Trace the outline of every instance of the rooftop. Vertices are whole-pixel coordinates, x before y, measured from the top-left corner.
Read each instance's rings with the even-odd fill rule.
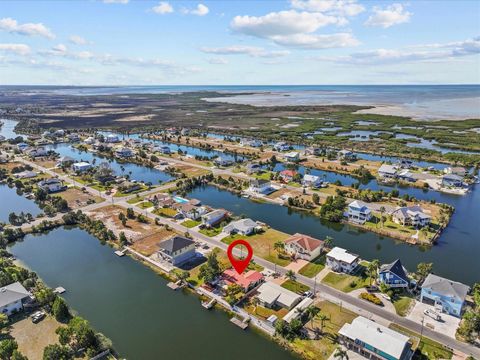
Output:
[[[467,285],[457,282],[438,276],[434,274],[429,274],[422,285],[422,288],[426,288],[430,289],[435,292],[447,296],[452,297],[456,297],[464,300],[470,289]]]
[[[332,257],[336,260],[351,264],[359,258],[359,256],[355,254],[350,253],[345,249],[338,247],[334,247],[327,255],[328,257]]]
[[[324,241],[303,234],[297,233],[285,240],[285,243],[290,243],[294,242],[306,250],[311,251],[312,251],[323,245]]]
[[[194,241],[184,237],[179,236],[175,236],[167,240],[163,241],[158,244],[160,250],[163,250],[169,254],[170,254],[194,244]]]
[[[4,306],[25,298],[31,295],[23,286],[19,281],[14,283],[10,284],[0,288],[0,307]]]

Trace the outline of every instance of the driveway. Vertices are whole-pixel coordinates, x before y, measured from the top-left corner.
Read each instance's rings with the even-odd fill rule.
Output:
[[[293,261],[284,268],[287,270],[291,270],[297,273],[298,273],[301,268],[308,264],[308,261],[302,259],[298,259],[295,261]]]
[[[414,321],[418,323],[422,323],[422,317],[424,320],[424,326],[429,328],[435,331],[446,335],[450,337],[455,338],[455,333],[460,323],[460,319],[450,315],[443,313],[439,313],[442,319],[441,321],[437,321],[428,316],[424,315],[424,310],[428,309],[433,310],[435,309],[431,306],[417,301],[414,307],[411,311],[407,318]]]
[[[389,301],[382,297],[379,293],[375,293],[375,294],[382,302],[384,306],[383,305],[383,309],[388,311],[394,314],[396,314],[396,311],[394,305]],[[367,291],[363,288],[355,290],[354,290],[349,293],[350,295],[358,298],[359,297],[361,293],[365,292]],[[367,299],[362,301],[366,301],[367,303]]]

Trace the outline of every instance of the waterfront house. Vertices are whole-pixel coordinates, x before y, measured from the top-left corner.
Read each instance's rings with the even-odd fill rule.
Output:
[[[142,189],[142,187],[140,183],[128,181],[123,181],[117,188],[118,191],[124,194],[131,193]]]
[[[95,143],[95,139],[92,137],[87,137],[84,141],[84,143],[91,145],[91,144]]]
[[[30,149],[26,151],[26,153],[29,157],[34,158],[39,157],[43,157],[48,155],[48,151],[43,147],[38,147],[36,148]]]
[[[39,182],[38,185],[39,188],[47,192],[48,193],[53,193],[63,191],[67,188],[66,187],[63,183],[64,182],[56,178],[51,178]]]
[[[223,156],[218,156],[218,157],[214,159],[214,164],[218,166],[222,166],[224,167],[229,166],[233,164],[233,160],[230,159]]]
[[[437,310],[457,317],[461,316],[466,297],[470,289],[467,285],[444,278],[433,274],[429,274],[423,283],[421,292],[420,301],[427,304],[434,306]]]
[[[32,296],[23,286],[20,282],[15,282],[0,288],[0,313],[4,314],[8,316],[23,310],[24,303]]]
[[[64,156],[60,157],[56,164],[58,167],[67,166],[68,166],[74,163],[75,161],[76,160],[69,156]]]
[[[408,277],[408,272],[399,259],[389,264],[385,264],[380,267],[378,274],[378,282],[386,285],[392,288],[408,288],[410,284],[410,280]]]
[[[251,179],[250,182],[249,188],[248,190],[255,193],[262,194],[267,194],[272,191],[271,183],[270,181],[261,179]]]
[[[223,232],[224,232],[230,235],[234,234],[249,235],[254,234],[257,230],[261,230],[261,226],[260,226],[254,221],[248,218],[244,219],[241,219],[236,221],[232,221],[231,223],[224,227]]]
[[[278,142],[273,145],[273,150],[278,151],[287,151],[291,148],[290,145],[285,142],[281,141],[282,142]]]
[[[402,180],[411,182],[415,182],[416,180],[414,174],[415,173],[413,173],[407,169],[403,169],[397,173],[397,177]]]
[[[157,147],[157,151],[163,154],[171,154],[171,150],[169,146],[167,145],[164,145]]]
[[[226,290],[228,286],[234,284],[238,285],[242,288],[245,293],[251,290],[262,283],[264,279],[264,277],[260,272],[252,270],[247,271],[245,274],[239,274],[233,269],[227,269],[221,274],[220,279],[218,285],[225,290]]]
[[[302,300],[301,296],[289,290],[284,288],[280,285],[270,281],[267,281],[260,286],[257,290],[257,297],[260,303],[264,306],[268,308],[276,308],[280,307],[282,308],[291,309]]]
[[[302,185],[306,187],[317,188],[318,188],[322,185],[322,181],[320,177],[315,175],[307,174],[305,174],[302,180]]]
[[[317,156],[321,155],[322,151],[322,149],[318,147],[307,147],[304,152],[305,155],[312,155]]]
[[[305,309],[312,305],[314,301],[311,297],[306,297],[302,300],[293,308],[283,317],[283,320],[289,324],[290,324],[292,320],[296,319],[301,316],[304,312]]]
[[[357,267],[360,260],[359,256],[355,254],[351,253],[344,249],[339,247],[334,247],[326,256],[326,265],[336,272],[350,273],[354,271]]]
[[[353,161],[357,159],[357,157],[355,153],[351,151],[343,149],[344,150],[340,150],[337,154],[338,159],[341,160],[349,161]]]
[[[65,135],[65,131],[62,129],[57,129],[59,130],[55,130],[53,133],[54,136],[57,137],[63,137]]]
[[[386,164],[382,164],[378,170],[378,173],[380,177],[390,179],[395,179],[397,174],[397,169],[395,166]]]
[[[33,171],[26,170],[15,174],[15,178],[20,179],[24,179],[33,178],[37,176],[37,173]]]
[[[454,187],[459,188],[464,186],[463,179],[462,177],[454,174],[447,174],[442,177],[442,180],[441,185],[444,187]]]
[[[462,178],[466,176],[468,173],[467,169],[466,169],[463,167],[448,167],[444,169],[444,173],[447,174],[453,174],[462,177]]]
[[[413,161],[408,159],[399,159],[398,162],[398,166],[401,168],[405,169],[409,169],[413,167]]]
[[[208,212],[206,208],[200,206],[196,206],[188,202],[186,203],[176,203],[171,207],[178,211],[179,214],[185,218],[191,219],[192,220],[196,220],[200,218],[200,217]]]
[[[85,172],[91,169],[92,167],[92,165],[90,163],[86,162],[77,162],[72,165],[72,170],[75,172],[80,173]]]
[[[297,152],[289,152],[285,154],[284,155],[284,160],[288,162],[295,162],[293,163],[299,162],[300,158],[300,154]]]
[[[108,135],[104,137],[105,142],[108,143],[116,143],[120,142],[120,140],[118,136],[113,134],[108,134]]]
[[[410,337],[402,334],[398,332],[366,318],[359,316],[353,320],[351,324],[345,323],[339,331],[340,343],[350,350],[360,354],[367,359],[382,360],[410,360],[414,352],[411,347]]]
[[[4,154],[0,154],[0,164],[3,164],[8,163],[8,159],[7,155]]]
[[[26,143],[22,142],[16,145],[18,150],[22,152],[23,152],[30,146]]]
[[[348,220],[354,223],[363,224],[367,221],[371,219],[372,215],[372,210],[366,205],[368,204],[358,200],[356,200],[347,205],[347,210],[346,214],[348,218]]]
[[[128,158],[133,156],[134,154],[132,150],[126,147],[122,147],[115,150],[115,154],[117,157]]]
[[[196,256],[195,249],[195,243],[193,240],[180,236],[175,236],[171,238],[163,241],[158,244],[159,249],[158,254],[159,256],[173,265],[176,266],[180,265],[192,259]]]
[[[251,163],[246,165],[246,172],[247,174],[251,174],[258,173],[262,171],[262,167],[259,164],[255,163]]]
[[[188,136],[190,132],[191,131],[187,128],[182,128],[181,132],[179,133],[183,136]]]
[[[414,205],[416,206],[404,207],[398,207],[392,214],[392,220],[396,223],[405,226],[412,226],[418,228],[426,226],[430,223],[431,219],[429,215],[425,214],[424,210],[420,206]]]
[[[70,142],[76,142],[80,141],[80,138],[78,134],[74,133],[72,134],[70,134],[66,137],[68,138]]]
[[[255,147],[259,147],[263,146],[263,142],[259,140],[255,139],[241,139],[240,141],[240,145],[245,146]]]
[[[229,216],[229,214],[226,210],[222,209],[217,209],[201,216],[202,222],[202,224],[208,227],[211,227],[217,225]]]
[[[324,246],[324,241],[303,234],[297,233],[285,240],[285,251],[289,254],[295,258],[305,259],[303,260],[311,261],[316,258],[320,255]]]
[[[297,174],[298,173],[294,170],[291,170],[287,169],[280,172],[280,178],[281,178],[283,182],[288,183],[292,181]]]

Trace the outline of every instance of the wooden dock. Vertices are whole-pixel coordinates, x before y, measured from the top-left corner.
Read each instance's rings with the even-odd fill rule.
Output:
[[[176,283],[170,282],[166,285],[169,287],[169,288],[175,291],[179,289],[180,288],[182,287]]]
[[[62,287],[58,287],[54,289],[53,292],[57,294],[62,294],[66,292],[66,289]]]
[[[125,253],[124,251],[120,251],[118,250],[114,252],[117,256],[122,257],[126,254]]]
[[[202,302],[202,306],[206,309],[210,309],[216,304],[216,300],[214,299],[209,300],[211,301],[206,301]]]
[[[233,317],[230,319],[230,323],[231,322],[242,329],[243,330],[244,330],[248,327],[248,323],[239,319],[235,317]]]

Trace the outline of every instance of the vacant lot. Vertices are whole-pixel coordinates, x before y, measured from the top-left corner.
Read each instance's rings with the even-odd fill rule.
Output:
[[[358,289],[362,288],[370,284],[369,278],[365,274],[364,268],[360,268],[356,275],[350,275],[331,272],[326,275],[322,282],[326,284],[344,292],[349,292]]]
[[[207,170],[193,166],[185,165],[175,164],[175,168],[179,171],[183,173],[188,177],[197,177],[205,175],[211,172]]]
[[[172,231],[168,230],[162,227],[155,232],[144,237],[137,239],[132,246],[133,249],[141,253],[142,255],[149,256],[158,250],[158,244],[162,241],[167,239],[177,234]]]
[[[87,192],[84,192],[77,188],[69,188],[65,191],[59,193],[55,196],[59,196],[66,200],[70,208],[75,209],[85,206],[89,204],[89,200],[93,200],[96,204],[104,201],[104,199],[100,197],[91,195]]]
[[[12,324],[10,334],[18,343],[18,350],[30,360],[42,360],[43,350],[47,345],[58,343],[58,336],[55,331],[61,324],[56,321],[52,316],[48,316],[35,325],[28,317],[27,317]]]

